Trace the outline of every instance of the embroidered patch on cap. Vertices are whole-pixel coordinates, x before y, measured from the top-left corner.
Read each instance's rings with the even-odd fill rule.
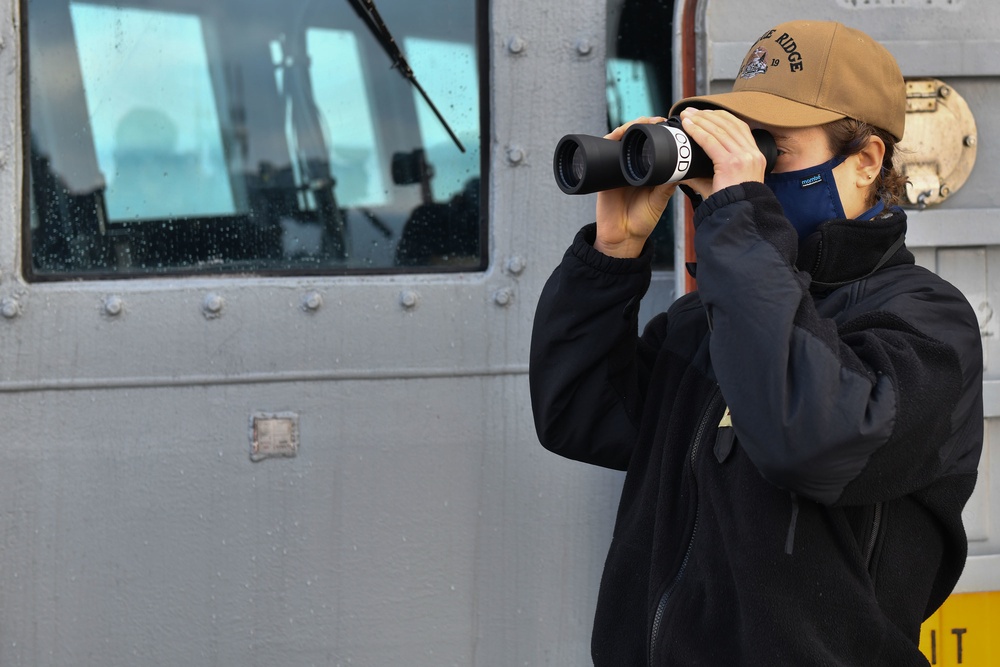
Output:
[[[741,79],[750,79],[767,71],[768,67],[766,60],[767,54],[766,50],[762,47],[758,46],[753,51],[750,59],[743,68],[739,76]]]

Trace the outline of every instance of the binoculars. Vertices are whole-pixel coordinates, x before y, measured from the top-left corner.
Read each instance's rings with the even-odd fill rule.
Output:
[[[666,122],[658,124],[634,124],[625,133],[620,142],[591,135],[573,134],[564,136],[556,146],[553,162],[555,180],[565,194],[584,194],[627,186],[651,186],[698,177],[710,177],[714,172],[713,164],[703,150],[683,131],[678,117],[671,117]],[[767,161],[766,171],[770,173],[777,157],[777,148],[772,135],[765,130],[755,129],[752,133],[759,149]]]

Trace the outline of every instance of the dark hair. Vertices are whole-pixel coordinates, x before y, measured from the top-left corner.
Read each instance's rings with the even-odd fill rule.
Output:
[[[898,143],[893,136],[885,131],[863,122],[849,117],[822,126],[827,136],[831,148],[836,156],[850,156],[858,153],[865,147],[872,136],[880,137],[885,146],[885,153],[882,166],[866,196],[866,204],[873,207],[880,199],[887,207],[898,204],[905,199],[907,178],[894,167],[893,161]]]

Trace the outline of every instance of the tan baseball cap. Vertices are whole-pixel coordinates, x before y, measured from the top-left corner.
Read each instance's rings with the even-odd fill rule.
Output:
[[[847,117],[862,121],[888,132],[898,140],[902,139],[905,122],[906,100],[905,84],[897,62],[885,48],[866,34],[836,22],[816,21],[794,21],[781,24],[766,32],[752,45],[737,74],[732,92],[687,98],[674,105],[669,115],[676,115],[685,107],[726,109],[746,119],[779,127],[806,127],[824,124]]]

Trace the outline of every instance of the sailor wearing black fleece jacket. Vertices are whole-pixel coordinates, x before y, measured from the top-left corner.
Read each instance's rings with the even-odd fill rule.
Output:
[[[906,216],[899,208],[861,205],[849,188],[864,183],[867,170],[880,168],[885,142],[880,139],[832,166],[844,215],[802,231],[802,218],[790,220],[773,190],[759,181],[760,162],[732,156],[753,143],[746,124],[726,112],[685,111],[685,129],[712,157],[717,169],[712,183],[691,183],[705,198],[695,216],[698,292],[683,296],[638,334],[637,310],[651,277],[649,248],[638,252],[672,187],[600,194],[597,223],[582,230],[541,293],[532,338],[530,377],[536,428],[543,446],[570,458],[627,471],[596,610],[592,648],[595,665],[927,665],[917,647],[920,623],[946,599],[961,573],[967,550],[960,512],[973,489],[982,442],[982,355],[977,318],[960,291],[920,266],[902,243]],[[798,129],[779,130],[789,138],[786,168],[813,155],[812,128],[804,120]],[[792,23],[774,29],[795,35],[801,51],[823,24]],[[891,119],[875,126],[901,136]]]

